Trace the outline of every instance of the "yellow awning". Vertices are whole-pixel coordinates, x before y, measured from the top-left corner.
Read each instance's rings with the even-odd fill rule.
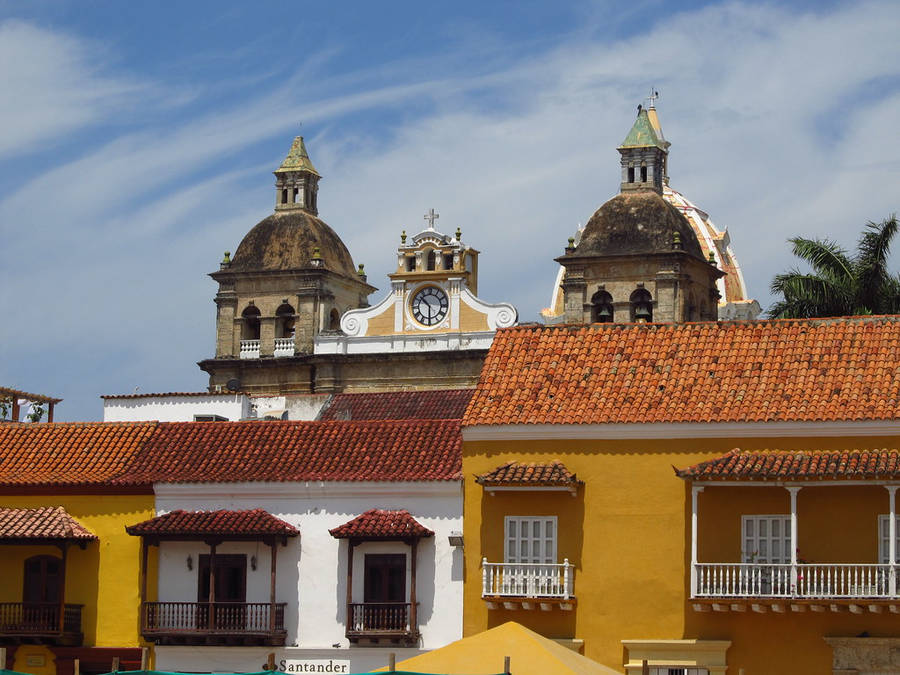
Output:
[[[612,675],[621,675],[622,671],[614,670],[579,654],[514,622],[508,622],[499,626],[449,644],[443,647],[395,664],[398,671],[454,675],[478,675],[503,673],[504,656],[511,656],[510,671],[512,675]]]

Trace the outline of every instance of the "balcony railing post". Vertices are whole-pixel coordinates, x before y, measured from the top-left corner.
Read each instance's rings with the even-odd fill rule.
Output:
[[[692,510],[691,523],[691,558],[690,581],[690,589],[691,597],[696,597],[697,593],[698,540],[698,494],[703,491],[703,487],[692,485],[691,494],[691,506]]]
[[[491,595],[491,589],[488,583],[490,571],[489,572],[488,561],[486,557],[483,557],[482,562],[482,595]]]
[[[570,565],[568,559],[564,559],[563,574],[563,587],[564,599],[568,600],[570,596]]]

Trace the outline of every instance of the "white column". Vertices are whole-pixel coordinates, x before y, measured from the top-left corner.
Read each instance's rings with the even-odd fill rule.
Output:
[[[896,571],[895,567],[896,563],[896,518],[895,507],[897,486],[885,486],[889,493],[889,592],[892,597],[896,595]]]
[[[700,486],[692,485],[691,494],[691,557],[690,584],[691,598],[696,597],[697,589],[698,537],[698,495],[704,488]]]
[[[797,594],[799,590],[797,587],[798,577],[797,562],[798,536],[797,503],[797,495],[801,488],[799,487],[786,487],[790,494],[791,523],[791,552],[791,581],[793,593]]]

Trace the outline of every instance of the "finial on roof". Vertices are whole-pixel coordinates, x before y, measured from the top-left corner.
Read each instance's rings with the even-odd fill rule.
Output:
[[[433,208],[432,208],[424,215],[424,219],[429,222],[428,229],[434,230],[434,221],[439,218],[439,214],[435,212]]]
[[[659,93],[655,89],[651,88],[649,96],[647,98],[648,102],[648,109],[655,109],[655,100],[659,98]]]
[[[457,227],[455,234],[456,239],[458,242],[461,241],[461,228],[459,227]]]
[[[405,229],[404,229],[401,234],[401,244],[405,244],[406,243],[407,235]]]
[[[637,109],[637,115],[639,116],[643,109],[643,105],[642,104],[638,104]]]

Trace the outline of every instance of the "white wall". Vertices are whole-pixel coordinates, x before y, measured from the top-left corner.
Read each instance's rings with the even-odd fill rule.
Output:
[[[337,654],[343,648],[362,655],[362,647],[349,647],[345,634],[347,562],[347,541],[334,539],[327,531],[372,508],[407,509],[417,521],[435,532],[435,537],[421,539],[418,547],[417,592],[419,629],[422,635],[419,647],[427,651],[461,638],[463,565],[462,550],[449,546],[448,534],[462,530],[462,488],[459,481],[446,482],[332,483],[157,484],[155,488],[158,514],[177,509],[200,510],[261,508],[299,528],[300,537],[289,539],[287,547],[278,546],[276,600],[287,603],[286,614],[287,645]],[[160,601],[195,601],[197,596],[198,555],[210,552],[203,543],[163,542],[160,547],[159,594]],[[247,602],[269,601],[269,547],[252,543],[229,543],[216,548],[219,553],[245,553],[248,557]],[[354,601],[362,601],[363,553],[378,550],[409,553],[409,547],[401,543],[375,543],[359,546],[354,552]],[[184,664],[167,661],[157,664],[157,670],[197,670]],[[384,649],[375,648],[379,667],[385,665]],[[249,555],[258,556],[258,570],[250,571]],[[194,569],[188,572],[185,559],[189,553],[194,557]]]
[[[250,413],[250,402],[247,395],[236,393],[230,394],[213,394],[184,396],[164,394],[134,398],[107,398],[103,400],[103,422],[136,421],[149,421],[154,420],[166,422],[193,421],[195,415],[219,415],[233,421],[248,417]]]

